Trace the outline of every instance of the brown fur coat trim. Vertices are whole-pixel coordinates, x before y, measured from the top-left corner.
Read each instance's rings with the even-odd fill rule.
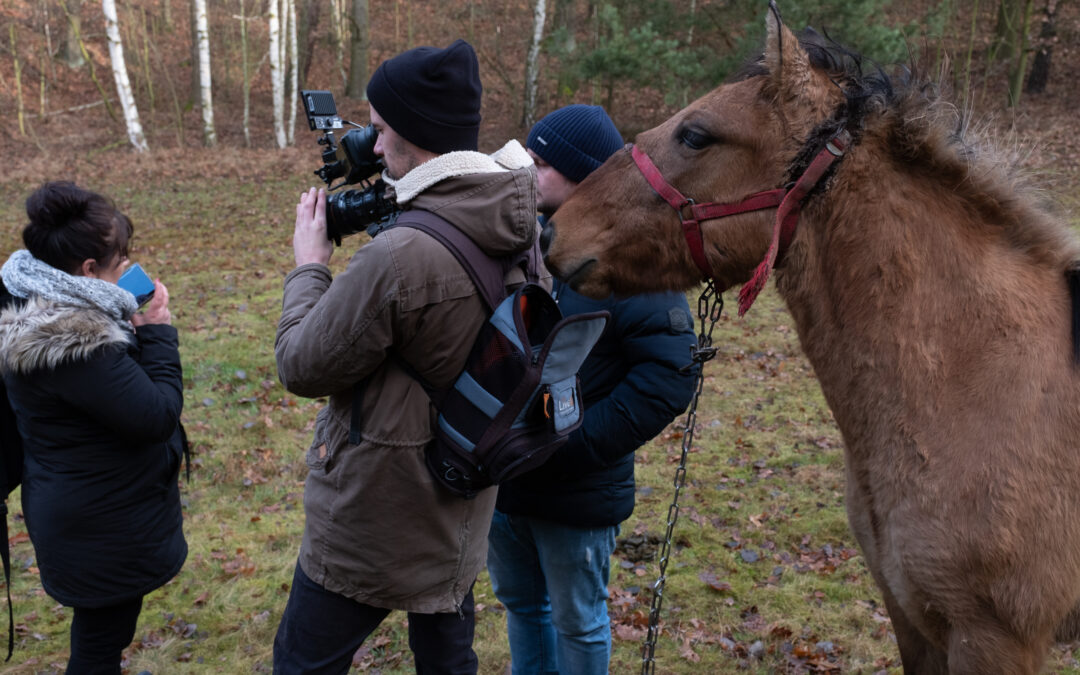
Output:
[[[54,369],[63,362],[87,359],[97,349],[112,344],[127,344],[131,334],[105,314],[99,311],[60,304],[35,297],[19,308],[11,307],[0,314],[0,372],[24,374],[40,369]]]

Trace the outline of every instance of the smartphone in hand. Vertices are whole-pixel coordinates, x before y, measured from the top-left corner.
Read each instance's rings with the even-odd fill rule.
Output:
[[[135,296],[138,306],[142,307],[153,297],[155,288],[153,280],[148,276],[138,263],[129,266],[120,277],[117,282],[118,286],[130,292]]]

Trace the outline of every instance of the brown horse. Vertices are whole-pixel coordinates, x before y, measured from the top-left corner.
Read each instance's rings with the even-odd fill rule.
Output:
[[[1072,235],[1019,186],[1006,163],[972,142],[956,109],[914,77],[863,73],[858,57],[807,31],[797,40],[772,9],[763,56],[746,71],[634,140],[636,150],[618,153],[584,182],[556,214],[548,266],[582,293],[599,296],[696,287],[707,273],[722,291],[769,270],[769,247],[775,247],[777,287],[794,317],[800,338],[846,442],[846,502],[850,523],[889,610],[906,673],[1034,673],[1041,667],[1052,640],[1075,638],[1080,596],[1080,371],[1074,359],[1069,269],[1080,253]],[[732,205],[755,193],[774,207],[801,176],[812,175],[783,207],[714,218],[727,207],[703,206],[705,200]]]

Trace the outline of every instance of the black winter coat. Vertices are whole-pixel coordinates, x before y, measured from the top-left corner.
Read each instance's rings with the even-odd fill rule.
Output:
[[[16,418],[9,402],[6,387],[0,378],[0,454],[0,501],[6,500],[7,496],[21,481],[23,462],[22,440],[18,430]],[[21,307],[25,301],[10,294],[5,286],[0,281],[0,312],[10,307]],[[6,519],[1,530],[7,538]]]
[[[536,517],[568,525],[599,527],[619,524],[631,514],[634,506],[634,451],[663,430],[689,404],[694,392],[696,368],[680,374],[679,369],[690,364],[690,347],[696,343],[692,319],[685,296],[678,293],[646,294],[623,299],[593,300],[571,291],[566,285],[556,281],[555,290],[563,316],[605,310],[613,316],[579,372],[585,407],[585,421],[546,464],[517,478],[500,484],[496,508],[503,513]]]
[[[182,404],[182,378],[176,329],[167,325],[144,325],[133,335],[100,312],[31,299],[22,309],[9,309],[0,316],[0,362],[24,446],[25,460],[22,490],[23,511],[46,593],[65,605],[90,608],[109,606],[139,597],[167,582],[179,571],[187,555],[177,480],[182,454],[179,420]]]

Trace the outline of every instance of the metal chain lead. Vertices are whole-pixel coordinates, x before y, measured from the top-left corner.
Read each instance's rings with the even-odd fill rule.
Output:
[[[698,300],[699,333],[697,345],[690,348],[692,362],[683,370],[699,365],[695,392],[688,409],[679,465],[674,477],[674,497],[668,512],[666,535],[660,549],[659,561],[659,575],[654,585],[647,633],[642,651],[642,675],[652,675],[655,670],[655,648],[659,633],[659,620],[666,578],[666,570],[670,555],[674,528],[680,510],[679,497],[685,482],[687,457],[692,445],[697,414],[697,407],[703,387],[704,377],[704,364],[715,356],[717,349],[712,346],[712,333],[724,307],[721,294],[717,292],[713,281],[709,279]]]

